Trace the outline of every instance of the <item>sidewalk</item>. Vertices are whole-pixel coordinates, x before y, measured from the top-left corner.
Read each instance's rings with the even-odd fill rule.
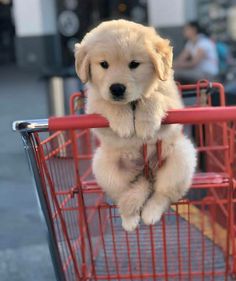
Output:
[[[0,67],[0,125],[1,129],[0,138],[0,281],[54,281],[55,279],[48,249],[44,228],[40,220],[38,208],[33,188],[32,182],[19,133],[12,132],[11,127],[12,121],[19,119],[34,119],[47,117],[47,108],[46,83],[33,74],[27,73],[23,73],[14,66],[10,67]]]

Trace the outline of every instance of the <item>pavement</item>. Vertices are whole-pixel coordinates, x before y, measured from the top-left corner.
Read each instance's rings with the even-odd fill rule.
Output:
[[[27,72],[23,72],[14,66],[1,66],[0,69],[0,173],[0,281],[56,281],[46,240],[45,226],[41,220],[33,185],[33,182],[29,170],[20,135],[11,129],[12,121],[16,120],[44,118],[48,116],[47,95],[47,84],[36,74]]]

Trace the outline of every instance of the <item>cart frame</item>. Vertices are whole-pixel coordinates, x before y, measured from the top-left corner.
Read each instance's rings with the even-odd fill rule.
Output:
[[[37,166],[37,156],[35,152],[35,144],[31,133],[39,132],[43,132],[61,130],[70,130],[77,129],[106,127],[110,124],[103,117],[96,115],[85,115],[83,116],[53,117],[49,119],[17,121],[13,123],[13,129],[19,131],[21,134],[23,142],[34,179],[37,192],[40,202],[42,211],[47,225],[49,245],[57,280],[60,281],[66,281],[57,244],[55,240],[55,235],[52,220],[49,215],[47,202],[42,190],[42,184],[40,172]],[[167,117],[162,123],[166,124],[180,123],[185,124],[201,124],[204,119],[204,123],[210,123],[216,121],[221,121],[236,120],[236,107],[205,107],[201,108],[187,108],[180,110],[174,110],[170,111]]]

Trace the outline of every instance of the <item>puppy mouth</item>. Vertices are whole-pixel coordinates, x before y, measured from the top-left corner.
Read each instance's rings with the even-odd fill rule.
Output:
[[[129,102],[129,100],[127,96],[128,95],[114,95],[110,94],[109,97],[110,102],[118,104],[125,104]]]
[[[122,99],[124,100],[111,100],[109,101],[113,104],[126,105],[128,104],[132,107],[130,108],[134,108],[134,110],[136,106],[139,100],[140,99],[134,100],[129,101],[131,100],[126,100]]]
[[[111,98],[113,99],[109,99],[109,102],[113,104],[118,104],[122,105],[127,104],[130,102],[124,99],[117,99]]]
[[[114,97],[116,96],[112,97],[112,100],[116,102],[120,102],[125,101],[125,98],[123,97]]]
[[[130,98],[127,96],[125,97],[113,97],[109,98],[109,100],[111,103],[118,104],[137,104],[137,103],[139,99],[140,98],[133,98],[135,99]]]

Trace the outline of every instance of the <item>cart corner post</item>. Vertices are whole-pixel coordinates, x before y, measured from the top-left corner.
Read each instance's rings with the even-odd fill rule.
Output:
[[[36,144],[33,138],[32,131],[37,130],[45,130],[47,126],[47,120],[44,120],[43,124],[38,123],[36,126],[33,125],[29,122],[13,122],[13,130],[17,130],[20,132],[27,157],[28,161],[29,167],[34,177],[34,184],[36,188],[37,199],[39,200],[44,219],[44,223],[46,223],[47,227],[47,235],[49,248],[52,259],[55,275],[57,281],[67,281],[63,270],[63,266],[60,255],[59,249],[57,243],[54,238],[55,238],[55,232],[51,218],[49,214],[50,211],[48,207],[47,201],[44,194],[42,186],[42,181],[38,167],[35,151],[34,149]]]

